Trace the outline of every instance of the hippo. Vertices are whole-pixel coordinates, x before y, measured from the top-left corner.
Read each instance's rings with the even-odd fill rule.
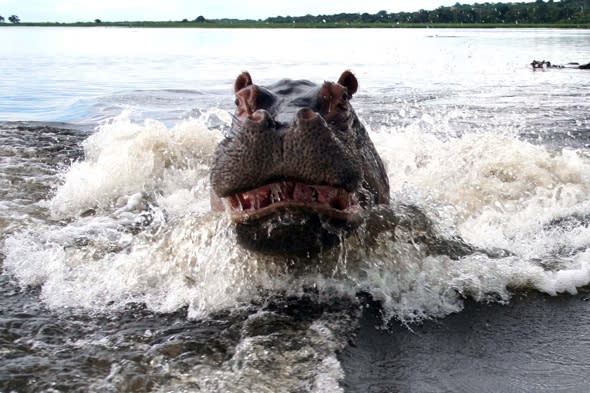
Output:
[[[585,70],[586,69],[590,69],[590,63],[580,65],[579,63],[575,62],[571,62],[564,65],[557,65],[553,64],[549,61],[544,61],[546,60],[541,61],[533,60],[530,65],[532,66],[533,71],[540,69],[542,70],[546,68],[566,68],[581,69]]]
[[[358,90],[358,80],[352,72],[344,71],[336,82],[324,82],[320,85],[304,80],[285,79],[267,86],[256,85],[248,72],[244,71],[235,79],[234,88],[236,108],[230,130],[216,148],[213,156],[210,175],[212,209],[226,211],[235,225],[238,242],[247,249],[273,254],[311,255],[336,245],[362,222],[363,212],[374,207],[389,204],[390,192],[388,177],[383,164],[366,130],[351,106],[351,100]]]

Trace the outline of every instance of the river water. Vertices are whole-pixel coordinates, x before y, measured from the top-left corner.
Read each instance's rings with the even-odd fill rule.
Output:
[[[590,61],[590,31],[545,29],[240,30],[0,27],[0,262],[0,392],[587,392],[590,384],[590,296],[590,71],[566,68],[533,71],[529,65],[533,58],[559,64]],[[419,245],[378,238],[369,245],[345,241],[330,259],[304,261],[259,255],[237,247],[232,227],[223,215],[210,213],[208,169],[212,151],[231,121],[233,79],[244,69],[261,85],[285,78],[335,81],[345,68],[354,71],[361,85],[352,102],[385,162],[392,189],[392,204],[410,204],[422,211],[441,235],[461,238],[482,250],[504,250],[498,253],[475,253],[465,256],[424,254]]]

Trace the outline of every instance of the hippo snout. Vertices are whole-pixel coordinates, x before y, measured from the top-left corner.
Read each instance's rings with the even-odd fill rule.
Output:
[[[249,189],[253,189],[278,180],[294,180],[313,185],[327,185],[344,188],[348,191],[353,191],[359,187],[362,174],[359,161],[334,134],[324,119],[316,112],[308,108],[303,108],[297,112],[289,126],[278,126],[267,110],[257,110],[245,119],[238,130],[234,130],[231,136],[220,144],[215,153],[211,175],[213,189],[219,196],[224,197]]]

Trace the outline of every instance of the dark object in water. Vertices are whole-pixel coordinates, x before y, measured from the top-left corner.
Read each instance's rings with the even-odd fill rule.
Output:
[[[225,208],[235,223],[239,241],[242,245],[258,251],[303,254],[309,254],[338,243],[338,237],[359,225],[361,211],[377,205],[389,203],[389,183],[383,164],[366,130],[359,120],[349,101],[358,90],[358,81],[350,71],[344,71],[337,82],[324,82],[321,86],[305,80],[283,80],[266,87],[255,85],[249,73],[244,71],[235,81],[236,109],[231,130],[216,148],[211,170],[212,206],[218,210]]]
[[[541,60],[543,61],[532,60],[531,65],[533,71],[540,69],[542,70],[546,68],[563,68],[586,69],[590,69],[590,62],[586,64],[582,65],[576,62],[571,62],[564,65],[554,65],[549,61]]]

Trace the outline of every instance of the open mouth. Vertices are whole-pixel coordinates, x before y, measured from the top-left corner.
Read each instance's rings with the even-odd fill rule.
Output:
[[[225,207],[234,221],[243,222],[273,214],[279,209],[294,209],[305,210],[320,214],[324,214],[336,219],[347,220],[360,211],[360,207],[357,195],[341,188],[323,185],[310,185],[298,182],[288,181],[282,181],[262,186],[258,188],[223,198]]]

